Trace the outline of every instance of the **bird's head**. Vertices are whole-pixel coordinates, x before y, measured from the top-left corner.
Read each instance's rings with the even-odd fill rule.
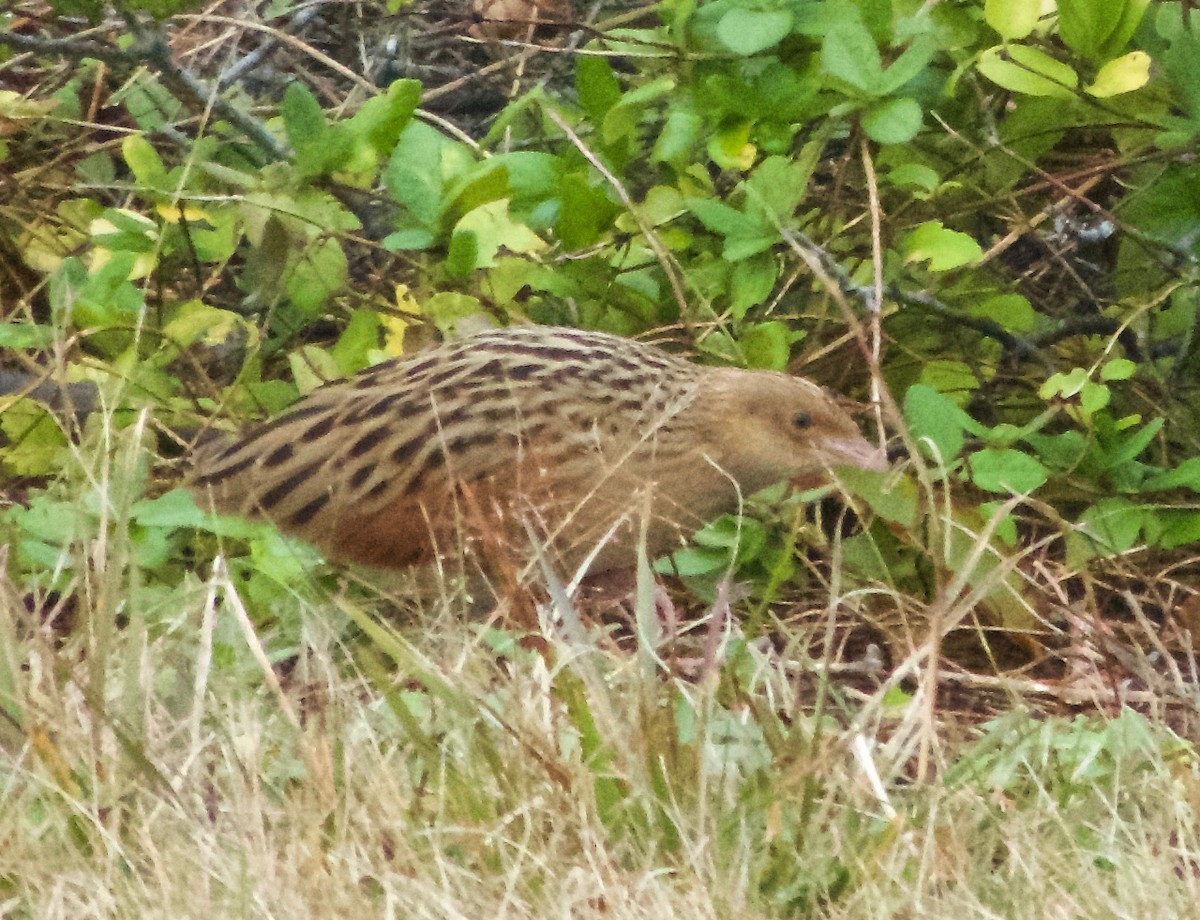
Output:
[[[717,411],[712,414],[712,459],[737,480],[744,491],[753,491],[786,479],[805,484],[820,482],[835,468],[848,466],[881,472],[888,467],[884,451],[865,440],[856,423],[825,389],[807,380],[773,372],[727,369],[714,372],[707,381],[711,388],[708,395]]]

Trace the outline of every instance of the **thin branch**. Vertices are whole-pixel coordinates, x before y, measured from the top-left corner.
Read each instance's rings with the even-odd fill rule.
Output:
[[[94,59],[110,65],[122,65],[128,67],[146,66],[158,72],[165,83],[205,107],[211,107],[221,117],[237,128],[273,159],[287,159],[288,153],[262,123],[243,112],[173,60],[169,45],[161,30],[148,28],[131,16],[127,21],[137,40],[129,50],[123,50],[103,43],[73,39],[58,39],[24,35],[12,31],[0,33],[0,46],[23,52],[54,55],[72,60]]]
[[[131,15],[126,21],[136,38],[135,48],[140,48],[142,59],[157,70],[166,83],[187,95],[202,106],[208,107],[236,127],[274,160],[286,160],[289,155],[287,149],[268,131],[263,123],[239,109],[214,89],[207,86],[193,74],[176,63],[164,33],[159,28],[149,29]]]

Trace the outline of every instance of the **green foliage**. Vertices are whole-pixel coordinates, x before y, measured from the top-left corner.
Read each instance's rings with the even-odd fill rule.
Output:
[[[1138,776],[1154,773],[1163,762],[1195,760],[1194,746],[1133,710],[1123,709],[1117,717],[1104,720],[1082,715],[1069,720],[1030,721],[1026,712],[1015,711],[983,725],[976,740],[964,748],[945,780],[949,785],[968,784],[1007,794],[1024,804],[1062,807],[1093,799],[1097,793],[1105,795],[1136,789]]]
[[[41,211],[7,218],[14,251],[47,281],[30,312],[0,325],[0,342],[74,381],[111,378],[112,423],[127,427],[145,406],[169,424],[275,412],[297,393],[404,350],[405,330],[422,318],[443,331],[482,321],[564,322],[629,334],[680,327],[702,361],[787,370],[802,350],[860,361],[843,343],[872,313],[874,284],[882,290],[880,381],[895,393],[928,476],[920,481],[847,476],[863,505],[881,519],[849,553],[862,574],[952,566],[965,547],[921,543],[931,513],[974,535],[1009,496],[1025,494],[1055,510],[1059,557],[1075,567],[1145,546],[1168,551],[1197,539],[1196,414],[1187,398],[1197,377],[1195,243],[1200,233],[1200,191],[1187,152],[1200,134],[1200,27],[1187,4],[1142,0],[924,4],[900,0],[669,3],[634,27],[586,37],[570,73],[513,99],[488,123],[463,132],[418,112],[423,86],[408,79],[344,108],[295,79],[261,122],[237,119],[238,96],[199,129],[185,118],[196,102],[150,68],[135,72],[110,99],[131,125],[118,144],[94,145],[70,162],[79,181]],[[698,580],[732,568],[760,589],[795,577],[792,528],[766,512],[712,523],[675,563]],[[87,63],[42,98],[0,94],[9,160],[68,136],[89,107],[95,69]],[[6,410],[0,461],[6,475],[48,478],[70,448],[70,432],[39,413],[36,397]],[[1060,287],[1041,290],[1009,258],[1018,237],[1046,245]],[[1117,177],[1102,195],[1076,183],[1074,169]],[[985,539],[997,550],[1021,536],[1008,520]],[[161,140],[179,124],[195,131],[181,148]],[[952,509],[920,492],[927,485],[948,488]],[[850,374],[851,395],[865,395],[865,374]],[[1074,226],[1095,218],[1098,243]]]

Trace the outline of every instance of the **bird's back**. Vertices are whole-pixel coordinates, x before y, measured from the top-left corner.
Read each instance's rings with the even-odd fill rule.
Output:
[[[517,327],[483,333],[412,358],[387,361],[348,379],[317,389],[287,413],[231,446],[201,452],[191,487],[219,511],[270,520],[339,559],[394,568],[427,561],[437,552],[446,552],[469,531],[498,525],[508,539],[521,540],[532,513],[538,530],[576,558],[603,537],[619,502],[630,507],[632,492],[656,479],[695,443],[687,410],[695,399],[702,369],[654,348],[607,334],[543,327]]]

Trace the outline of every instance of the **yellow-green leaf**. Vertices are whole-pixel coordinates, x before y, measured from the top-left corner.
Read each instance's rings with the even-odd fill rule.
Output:
[[[986,77],[1006,89],[1026,95],[1065,98],[1072,98],[1079,79],[1074,70],[1068,65],[1035,48],[1016,44],[994,47],[982,53],[977,68]]]
[[[1134,91],[1145,85],[1149,79],[1150,57],[1143,51],[1133,51],[1102,66],[1095,80],[1086,88],[1086,92],[1100,99]]]
[[[1042,8],[1042,0],[986,0],[984,14],[987,24],[1007,40],[1015,40],[1024,38],[1032,32],[1040,17]]]

